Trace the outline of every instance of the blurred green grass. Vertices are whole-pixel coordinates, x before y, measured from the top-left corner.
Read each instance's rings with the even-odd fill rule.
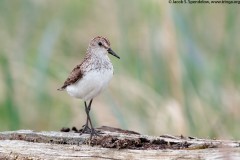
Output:
[[[96,35],[102,35],[109,38],[113,49],[120,55],[121,60],[110,57],[114,65],[115,73],[108,90],[95,99],[93,103],[92,117],[96,126],[109,125],[138,131],[143,133],[158,135],[166,133],[215,138],[239,138],[240,90],[239,91],[240,75],[239,65],[240,59],[239,33],[240,20],[237,16],[240,12],[237,5],[174,5],[167,2],[154,0],[140,0],[126,1],[108,0],[100,1],[94,0],[82,1],[74,0],[70,1],[62,0],[32,0],[13,1],[1,0],[0,5],[0,100],[0,130],[30,129],[39,130],[57,130],[64,126],[75,126],[80,127],[85,121],[85,115],[82,101],[74,99],[65,93],[56,90],[63,82],[73,67],[83,59],[89,41]]]

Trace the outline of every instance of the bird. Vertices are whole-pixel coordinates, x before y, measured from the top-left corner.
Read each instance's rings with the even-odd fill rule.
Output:
[[[86,54],[82,62],[74,67],[74,69],[72,70],[62,86],[57,90],[61,91],[66,90],[69,95],[76,98],[81,99],[84,101],[85,110],[87,117],[85,125],[83,125],[81,131],[80,129],[80,134],[86,133],[90,135],[90,140],[94,136],[98,136],[99,134],[94,128],[90,116],[90,112],[92,103],[94,98],[99,95],[102,91],[106,89],[109,83],[113,76],[113,66],[108,56],[109,53],[119,59],[121,58],[111,49],[110,42],[106,37],[101,36],[97,36],[91,40],[87,49]],[[90,128],[89,126],[90,123]]]

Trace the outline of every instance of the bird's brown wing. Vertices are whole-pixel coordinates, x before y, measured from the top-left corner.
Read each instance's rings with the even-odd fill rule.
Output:
[[[65,81],[62,87],[57,90],[63,90],[68,86],[75,83],[76,82],[80,79],[81,79],[83,75],[83,71],[81,69],[81,64],[80,64],[76,66],[72,71],[69,76]]]

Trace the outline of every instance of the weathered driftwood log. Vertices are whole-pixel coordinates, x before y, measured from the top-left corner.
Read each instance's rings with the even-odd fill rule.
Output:
[[[151,136],[141,135],[135,132],[129,131],[108,127],[102,127],[98,129],[103,133],[99,137],[95,137],[89,142],[89,135],[85,134],[81,135],[79,133],[69,132],[36,132],[28,130],[11,131],[5,132],[0,132],[0,159],[180,159],[240,159],[240,141],[202,139],[191,137],[175,136],[165,135],[157,137]]]

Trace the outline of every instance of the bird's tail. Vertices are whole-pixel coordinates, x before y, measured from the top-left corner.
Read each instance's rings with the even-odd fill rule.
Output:
[[[59,91],[62,91],[66,88],[61,87],[61,88],[56,89]]]
[[[62,91],[68,86],[64,84],[63,86],[57,89],[57,90]]]

